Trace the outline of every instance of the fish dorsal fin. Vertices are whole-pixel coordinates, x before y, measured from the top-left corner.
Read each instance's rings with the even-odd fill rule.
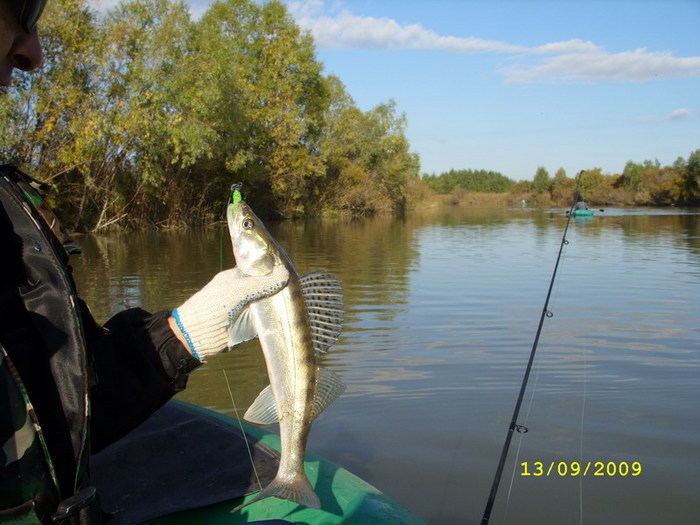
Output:
[[[311,331],[314,348],[317,354],[327,352],[338,338],[342,330],[342,324],[344,316],[344,309],[343,294],[341,285],[334,275],[320,270],[306,274],[299,279],[309,317]]]
[[[331,370],[323,368],[317,368],[317,387],[311,411],[311,419],[315,420],[322,411],[326,408],[345,391],[346,387],[338,375]],[[244,418],[251,423],[262,425],[267,425],[279,422],[279,418],[277,408],[271,386],[269,384],[258,396],[245,413]]]

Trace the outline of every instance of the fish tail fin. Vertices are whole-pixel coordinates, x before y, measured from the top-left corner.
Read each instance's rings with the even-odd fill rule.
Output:
[[[304,475],[299,475],[290,480],[284,480],[276,478],[261,492],[252,500],[231,510],[231,513],[236,512],[244,507],[268,497],[274,497],[291,501],[307,507],[318,509],[320,508],[320,501],[309,481]]]
[[[274,479],[259,496],[261,499],[267,497],[275,497],[292,501],[304,506],[317,509],[320,508],[320,501],[318,497],[306,476],[300,474],[289,480]]]

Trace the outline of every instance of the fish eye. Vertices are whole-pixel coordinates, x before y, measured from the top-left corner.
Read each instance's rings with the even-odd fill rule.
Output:
[[[254,228],[254,222],[252,219],[248,218],[247,218],[243,220],[242,225],[244,229],[249,230]]]

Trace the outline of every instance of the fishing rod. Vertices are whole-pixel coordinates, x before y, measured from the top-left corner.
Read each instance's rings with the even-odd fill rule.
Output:
[[[579,198],[579,188],[582,175],[586,170],[582,170],[578,175],[573,201],[571,207],[567,213],[567,219],[554,268],[533,344],[511,421],[508,430],[489,496],[480,525],[488,524],[497,493],[513,435],[516,430],[520,433],[525,433],[529,430],[524,426],[518,424],[517,421],[531,371],[545,318],[553,316],[548,307],[564,245],[568,244],[566,237],[572,214],[573,209]]]

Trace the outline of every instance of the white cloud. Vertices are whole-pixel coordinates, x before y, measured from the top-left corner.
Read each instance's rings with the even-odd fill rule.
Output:
[[[693,111],[689,108],[681,108],[674,110],[667,116],[667,120],[684,120],[692,117]]]
[[[641,82],[673,76],[687,76],[700,74],[700,57],[675,57],[669,52],[650,52],[644,49],[611,54],[601,49],[597,52],[567,53],[543,59],[531,66],[520,65],[502,69],[501,73],[505,75],[508,82],[559,81],[585,80],[592,81]]]
[[[677,57],[669,52],[651,52],[643,48],[619,53],[610,53],[600,46],[588,41],[574,39],[531,47],[472,37],[443,36],[418,24],[401,24],[391,18],[362,17],[354,15],[346,9],[340,10],[328,8],[323,0],[291,2],[289,7],[298,24],[312,33],[318,46],[322,48],[383,49],[413,49],[436,50],[463,53],[499,53],[514,56],[518,64],[498,70],[509,83],[589,81],[642,82],[673,76],[687,76],[700,74],[700,57]]]
[[[591,42],[578,39],[572,39],[566,41],[550,43],[528,49],[529,52],[540,54],[576,53],[603,51],[601,47]]]
[[[448,36],[442,36],[418,24],[402,25],[390,18],[362,17],[356,16],[345,10],[334,16],[326,16],[318,13],[324,2],[317,1],[290,4],[290,10],[298,24],[303,28],[311,31],[318,46],[322,48],[403,49],[430,49],[457,52],[483,52],[494,51],[506,53],[526,52],[527,48],[520,46],[514,46],[502,42],[485,40],[473,37],[463,38]]]
[[[443,50],[451,52],[472,53],[494,52],[510,54],[521,53],[544,54],[586,52],[598,51],[600,48],[593,43],[577,39],[531,47],[515,45],[499,41],[486,40],[475,37],[442,36],[418,24],[402,25],[390,18],[358,17],[345,10],[333,17],[320,15],[316,12],[316,7],[323,3],[315,0],[313,10],[307,6],[297,11],[296,21],[303,28],[311,31],[318,46],[325,48],[362,48]]]
[[[643,122],[667,122],[676,121],[687,120],[693,117],[693,113],[692,109],[688,108],[679,108],[675,109],[666,115],[659,117],[643,117],[636,120]]]

